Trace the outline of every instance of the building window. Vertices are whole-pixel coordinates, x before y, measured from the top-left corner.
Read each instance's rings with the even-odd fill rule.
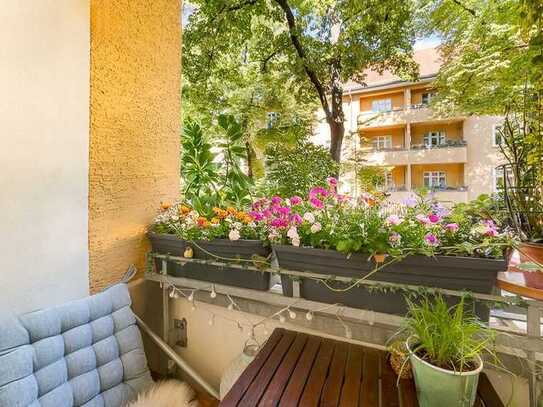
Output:
[[[495,148],[496,147],[500,146],[503,142],[502,136],[503,126],[500,124],[496,124],[493,126],[492,137],[492,144]]]
[[[276,112],[268,112],[267,115],[267,129],[271,129],[272,128],[276,125],[280,118],[280,113]]]
[[[392,136],[390,135],[385,135],[383,136],[376,136],[373,140],[373,148],[377,150],[391,149],[392,147]]]
[[[434,189],[438,188],[442,189],[446,188],[446,175],[444,171],[427,171],[423,173],[424,181],[424,186],[427,188]]]
[[[502,192],[504,188],[506,180],[507,181],[507,185],[511,185],[513,181],[513,173],[511,167],[507,166],[504,173],[504,166],[500,166],[493,169],[493,191],[496,193]],[[507,177],[507,180],[504,178]]]
[[[431,101],[434,96],[435,96],[435,92],[426,92],[422,93],[422,99],[421,103],[424,105],[428,105]]]
[[[446,134],[443,132],[436,131],[432,132],[429,132],[424,135],[424,144],[426,148],[430,148],[445,145],[446,143]]]
[[[392,104],[391,99],[381,99],[379,100],[373,100],[372,103],[371,108],[372,112],[387,112],[392,110]]]

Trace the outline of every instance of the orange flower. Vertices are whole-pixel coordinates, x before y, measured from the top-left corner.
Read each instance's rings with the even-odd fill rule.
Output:
[[[238,212],[237,211],[234,207],[229,207],[225,210],[229,213],[228,214],[234,215]]]
[[[209,221],[204,217],[199,217],[197,221],[198,226],[204,228],[208,227],[209,225]]]
[[[161,206],[162,210],[167,210],[171,207],[171,203],[165,202],[161,202]]]
[[[247,214],[242,211],[238,211],[240,212],[236,212],[234,215],[237,220],[244,221],[245,218],[246,220]]]
[[[179,208],[179,210],[180,214],[184,215],[188,214],[191,210],[192,209],[184,205]]]

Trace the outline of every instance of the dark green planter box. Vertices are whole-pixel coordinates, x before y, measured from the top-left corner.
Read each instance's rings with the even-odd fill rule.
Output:
[[[202,240],[196,242],[198,247],[173,235],[153,233],[149,231],[148,236],[151,242],[153,252],[182,257],[185,250],[188,246],[192,247],[195,259],[202,259],[217,260],[199,248],[200,247],[217,256],[240,259],[251,259],[254,254],[264,257],[269,255],[270,249],[263,246],[261,241],[253,240],[245,240],[231,241],[227,239],[217,239],[209,241]],[[264,291],[269,290],[270,274],[265,272],[259,272],[230,267],[226,265],[221,267],[187,262],[184,266],[168,261],[167,270],[168,274],[175,277],[181,277],[221,284]],[[161,270],[162,264],[161,259],[156,259],[157,270]]]
[[[445,256],[411,256],[398,263],[390,265],[371,276],[370,280],[472,292],[490,294],[495,284],[498,272],[506,270],[506,260]],[[374,262],[368,261],[368,257],[361,254],[354,254],[348,257],[336,251],[308,248],[302,248],[284,245],[273,246],[280,268],[353,278],[359,278],[373,270],[375,266]],[[302,277],[300,284],[300,294],[304,299],[328,303],[340,303],[346,306],[404,316],[408,310],[403,292],[385,293],[379,291],[370,292],[366,287],[360,286],[345,292],[335,292],[329,289],[321,282]],[[489,320],[489,307],[478,301],[475,305],[475,312],[482,320]],[[281,276],[284,295],[292,296],[292,280],[287,276]],[[339,282],[331,282],[333,288],[343,288],[347,284]],[[452,305],[458,301],[458,297],[447,297],[447,302]]]

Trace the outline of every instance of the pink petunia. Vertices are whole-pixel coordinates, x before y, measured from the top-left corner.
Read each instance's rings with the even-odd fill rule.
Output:
[[[315,187],[310,190],[309,195],[310,200],[313,198],[319,198],[321,199],[326,197],[329,195],[329,191],[327,189],[320,187]]]
[[[391,215],[389,215],[386,219],[386,223],[390,225],[399,225],[401,222],[402,224],[403,219],[397,215],[393,214]]]
[[[435,235],[431,233],[427,233],[424,238],[425,242],[430,246],[437,246],[440,244],[439,240]]]
[[[416,219],[423,224],[425,224],[426,225],[431,223],[429,218],[426,216],[421,214],[417,214],[419,215],[416,215]]]
[[[298,205],[302,203],[302,198],[298,196],[295,195],[290,198],[290,202],[292,206]]]
[[[428,218],[430,222],[435,224],[435,223],[439,222],[441,218],[436,214],[430,214],[428,217]]]
[[[457,223],[450,223],[445,226],[447,230],[454,233],[455,232],[459,230],[459,227]]]
[[[286,228],[288,225],[288,221],[285,219],[279,218],[275,218],[270,223],[272,227],[279,228]]]
[[[301,224],[303,221],[302,217],[297,213],[295,213],[290,216],[290,222],[297,225]]]
[[[277,212],[282,216],[288,216],[290,213],[290,208],[285,206],[286,207],[281,207],[277,208]]]
[[[271,218],[273,215],[272,211],[269,209],[265,209],[262,213],[263,217],[267,219]]]
[[[275,196],[271,198],[272,205],[280,205],[282,201],[282,198],[278,196]]]
[[[320,209],[324,208],[324,206],[323,202],[319,199],[315,197],[309,199],[310,203],[314,208]]]
[[[250,211],[249,214],[253,220],[258,222],[263,220],[264,219],[264,215],[260,212],[256,211]]]

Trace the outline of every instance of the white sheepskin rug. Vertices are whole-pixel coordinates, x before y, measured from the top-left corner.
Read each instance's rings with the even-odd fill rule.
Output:
[[[187,383],[175,380],[169,380],[167,381],[158,382],[147,391],[139,395],[137,400],[127,405],[126,407],[198,407],[198,403],[195,399],[195,392]]]

